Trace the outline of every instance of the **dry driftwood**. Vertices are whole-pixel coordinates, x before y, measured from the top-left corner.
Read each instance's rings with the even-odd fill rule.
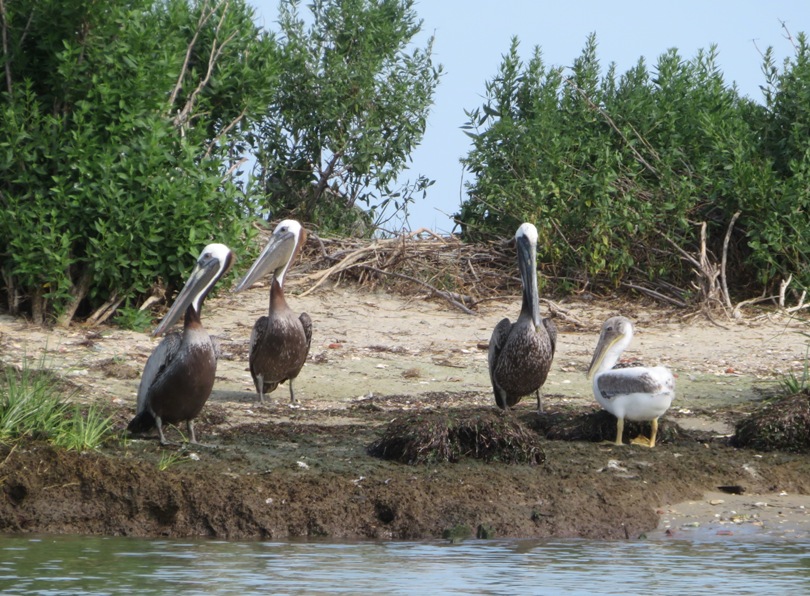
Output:
[[[424,290],[428,296],[439,297],[463,312],[473,315],[475,306],[481,301],[519,291],[520,283],[516,270],[514,248],[507,243],[491,243],[484,245],[465,244],[455,237],[444,237],[424,228],[413,232],[390,238],[367,240],[343,238],[339,239],[325,239],[311,233],[303,254],[304,274],[298,281],[308,287],[302,295],[310,294],[328,281],[339,283],[344,280],[374,288],[380,286],[407,291],[416,286]]]

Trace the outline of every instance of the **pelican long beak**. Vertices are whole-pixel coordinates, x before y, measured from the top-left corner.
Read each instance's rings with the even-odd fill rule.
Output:
[[[624,336],[616,330],[603,330],[599,338],[595,352],[587,372],[587,377],[590,378],[599,370],[606,356],[614,345]]]
[[[222,264],[218,258],[210,256],[204,256],[198,261],[185,285],[170,309],[153,332],[153,337],[163,333],[183,317],[189,305],[193,304],[195,308],[199,313],[201,300],[222,273]]]
[[[517,251],[518,255],[518,264],[523,286],[523,297],[524,307],[528,304],[530,311],[532,320],[536,330],[541,325],[541,321],[539,303],[539,294],[537,282],[536,244],[525,236],[521,235],[516,238]]]
[[[279,270],[285,268],[289,263],[296,245],[296,236],[293,232],[288,231],[272,235],[269,242],[260,255],[233,291],[239,292],[249,287],[259,279],[271,272],[276,275]]]

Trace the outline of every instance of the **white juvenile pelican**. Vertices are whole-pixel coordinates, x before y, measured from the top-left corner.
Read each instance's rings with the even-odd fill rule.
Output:
[[[608,319],[603,325],[595,352],[588,371],[588,377],[593,376],[593,389],[596,400],[605,409],[617,418],[617,433],[615,443],[621,446],[625,419],[635,421],[651,421],[652,425],[651,435],[649,439],[642,436],[633,439],[632,443],[654,447],[658,429],[658,418],[668,410],[674,397],[675,382],[672,374],[666,367],[634,367],[613,369],[623,352],[631,342],[633,335],[633,326],[629,319],[618,316]]]

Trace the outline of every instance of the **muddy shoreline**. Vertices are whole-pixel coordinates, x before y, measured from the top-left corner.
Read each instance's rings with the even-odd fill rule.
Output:
[[[795,499],[780,509],[797,537],[804,532],[804,495],[810,495],[810,456],[735,449],[726,444],[734,423],[776,390],[780,375],[801,369],[806,348],[806,320],[761,310],[740,323],[723,322],[723,327],[643,302],[572,300],[559,303],[569,319],[557,318],[561,338],[543,398],[548,415],[583,416],[597,409],[584,376],[602,321],[613,313],[632,317],[639,331],[626,357],[671,367],[677,376],[676,400],[661,425],[679,429],[677,437],[650,450],[639,446],[614,447],[586,441],[544,440],[545,461],[537,465],[485,463],[467,457],[458,462],[415,466],[372,458],[366,450],[395,417],[417,411],[455,410],[473,413],[494,408],[486,370],[486,343],[496,321],[519,312],[519,297],[486,303],[474,317],[435,301],[336,286],[297,298],[294,285],[288,300],[294,309],[310,313],[315,331],[310,357],[295,387],[302,406],[291,408],[283,385],[263,407],[257,403],[247,368],[247,345],[252,323],[267,307],[266,289],[256,287],[238,298],[226,291],[206,303],[202,321],[223,348],[215,388],[197,426],[200,440],[217,448],[161,448],[154,439],[129,440],[86,454],[65,453],[36,442],[0,447],[0,531],[244,539],[311,537],[342,539],[435,539],[450,531],[496,537],[575,537],[621,539],[663,535],[680,538],[698,535],[733,536],[777,532],[770,504],[722,525],[726,499],[743,499],[737,507]],[[81,403],[98,402],[114,415],[117,428],[123,429],[133,413],[140,372],[155,343],[148,335],[111,328],[46,330],[0,315],[0,361],[18,367],[23,360],[44,361]],[[524,399],[513,414],[531,428],[537,415],[532,399]],[[715,497],[719,486],[743,486],[744,495]]]

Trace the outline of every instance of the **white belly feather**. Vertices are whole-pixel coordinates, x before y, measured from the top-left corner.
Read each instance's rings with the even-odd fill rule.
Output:
[[[621,369],[611,369],[595,375],[593,385],[595,398],[603,408],[618,418],[636,421],[652,420],[664,414],[670,406],[674,397],[675,382],[671,372],[663,367],[632,367]]]

